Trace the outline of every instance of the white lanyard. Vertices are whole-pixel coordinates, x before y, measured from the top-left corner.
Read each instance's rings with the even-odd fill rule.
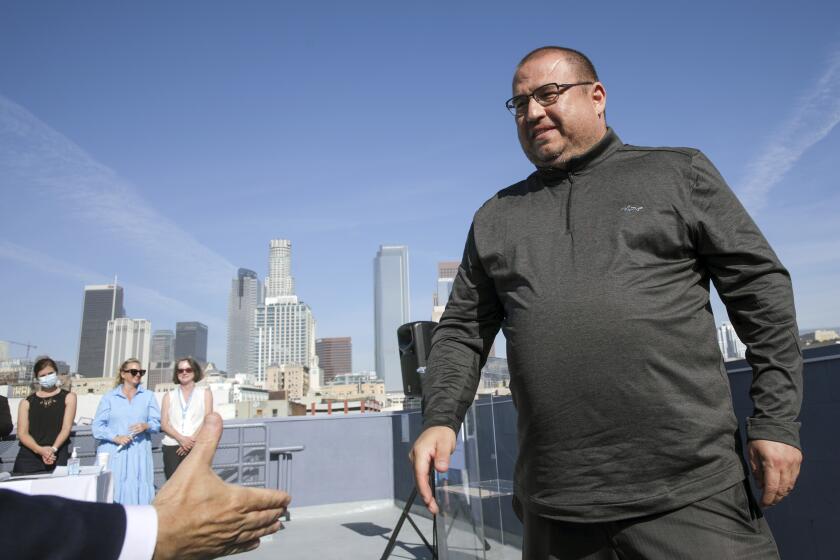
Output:
[[[189,398],[185,405],[183,399],[182,388],[179,387],[178,391],[179,399],[179,405],[181,409],[182,413],[182,432],[185,428],[186,422],[186,415],[191,403],[191,401],[197,389],[194,386]]]

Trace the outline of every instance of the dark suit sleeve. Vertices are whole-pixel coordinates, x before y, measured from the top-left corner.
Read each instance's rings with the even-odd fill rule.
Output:
[[[117,559],[121,552],[126,532],[126,515],[123,506],[116,504],[93,503],[50,496],[32,496],[8,490],[0,490],[0,555],[4,558],[24,560],[68,560],[72,559],[101,560]]]
[[[11,433],[13,426],[8,400],[6,397],[0,396],[0,438],[6,437]]]

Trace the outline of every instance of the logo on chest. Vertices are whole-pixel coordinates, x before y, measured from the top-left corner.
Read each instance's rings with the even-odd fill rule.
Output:
[[[644,210],[644,206],[640,206],[626,205],[625,207],[621,208],[621,211],[627,213],[639,213]]]

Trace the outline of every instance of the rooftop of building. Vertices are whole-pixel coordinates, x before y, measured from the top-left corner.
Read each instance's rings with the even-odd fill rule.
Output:
[[[238,556],[255,560],[273,558],[316,559],[381,557],[393,528],[397,525],[406,500],[414,486],[407,454],[422,425],[419,410],[390,413],[341,414],[225,421],[225,429],[214,462],[214,469],[224,480],[245,485],[287,489],[293,498],[285,529],[264,541],[258,550]],[[439,521],[438,535],[447,534],[448,555],[440,558],[477,559],[520,558],[521,526],[512,511],[510,486],[517,449],[515,430],[516,412],[510,397],[485,396],[476,401],[468,415],[474,429],[465,430],[467,452],[461,479],[471,481],[446,494],[448,508]],[[840,344],[805,350],[806,401],[801,416],[806,462],[796,492],[766,514],[784,558],[834,558],[833,529],[838,526],[836,473],[840,468],[840,449],[836,444],[836,426],[840,424]],[[748,392],[751,373],[745,363],[728,362],[735,412],[741,421],[753,411]],[[406,522],[400,532],[391,558],[420,559],[432,557],[415,530]],[[87,427],[79,426],[73,437],[82,454],[82,464],[90,464],[94,457],[94,442]],[[432,541],[432,521],[423,508],[415,505],[411,516],[427,540]],[[17,448],[17,441],[1,441],[0,446],[0,470],[10,470]],[[158,485],[163,484],[162,459],[158,445],[154,457]]]

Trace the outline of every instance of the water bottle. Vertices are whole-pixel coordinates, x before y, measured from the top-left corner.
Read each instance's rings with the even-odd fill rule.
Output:
[[[68,475],[73,476],[80,474],[80,460],[77,456],[77,447],[73,447],[70,459],[68,461],[67,465]]]

